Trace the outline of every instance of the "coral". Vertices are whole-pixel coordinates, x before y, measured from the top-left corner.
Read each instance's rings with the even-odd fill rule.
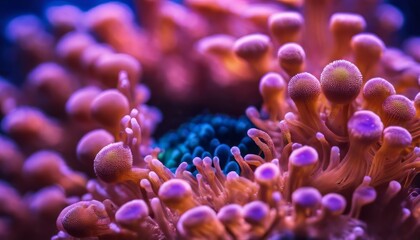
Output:
[[[254,126],[243,116],[237,119],[223,115],[206,115],[197,116],[188,122],[182,125],[175,131],[167,133],[157,140],[156,144],[162,151],[158,157],[166,166],[174,171],[180,163],[184,162],[188,163],[187,169],[195,174],[196,169],[192,162],[194,158],[214,157],[218,157],[220,165],[226,175],[229,171],[237,171],[239,174],[239,167],[230,151],[231,146],[238,146],[242,153],[258,153],[258,149],[254,142],[246,134],[248,129]]]
[[[135,6],[140,24],[131,8],[119,2],[104,3],[85,11],[70,5],[50,6],[46,11],[46,19],[52,31],[48,32],[40,19],[33,15],[18,16],[7,25],[7,36],[26,61],[21,70],[27,77],[20,88],[0,78],[0,110],[2,134],[0,140],[0,239],[127,239],[416,239],[420,234],[420,191],[415,179],[420,170],[420,133],[419,52],[416,38],[406,41],[403,51],[389,46],[390,38],[401,27],[403,15],[396,8],[378,1],[284,0],[277,1],[217,0],[188,0],[181,4],[165,0],[153,1],[135,0]],[[175,130],[169,130],[168,121],[185,121]],[[215,111],[226,112],[241,117],[210,113]]]

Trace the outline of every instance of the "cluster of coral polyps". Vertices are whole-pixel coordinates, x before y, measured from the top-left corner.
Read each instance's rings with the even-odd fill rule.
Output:
[[[374,1],[352,1],[312,0],[302,1],[188,0],[182,5],[167,1],[146,1],[137,0],[141,26],[137,25],[130,9],[118,3],[105,3],[85,12],[72,5],[51,7],[45,12],[54,34],[45,31],[40,20],[33,16],[21,16],[11,21],[7,29],[9,38],[13,40],[29,72],[21,90],[2,79],[0,97],[3,135],[0,139],[0,213],[0,239],[198,239],[417,239],[420,235],[420,196],[412,182],[420,168],[420,138],[419,39],[408,40],[405,51],[386,47],[386,43],[402,23],[402,14],[392,6]],[[146,105],[151,93],[158,98],[177,103],[181,109],[189,100],[238,108],[237,103],[247,102],[259,88],[263,107],[243,109],[250,122],[217,116],[202,117],[155,142],[153,133],[162,116],[158,109]],[[372,30],[376,34],[364,33],[365,29]],[[139,82],[140,77],[152,90]]]

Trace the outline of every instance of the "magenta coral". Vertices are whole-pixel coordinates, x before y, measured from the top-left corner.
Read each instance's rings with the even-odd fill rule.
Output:
[[[46,14],[53,33],[47,32],[39,18],[29,15],[15,18],[8,24],[7,35],[27,61],[22,71],[27,74],[22,90],[0,79],[0,111],[2,129],[5,135],[0,137],[0,176],[9,182],[0,182],[0,239],[43,239],[51,237],[55,240],[90,239],[302,239],[416,239],[420,233],[420,191],[413,182],[420,169],[420,112],[418,39],[412,39],[405,44],[405,51],[389,47],[389,36],[401,26],[401,13],[391,6],[373,1],[295,1],[189,0],[182,4],[166,1],[135,1],[135,3],[141,26],[129,6],[115,2],[101,4],[85,12],[71,5],[49,7]],[[204,105],[210,110],[223,110],[235,114],[245,113],[249,120],[236,121],[226,117],[203,117],[164,136],[162,141],[154,141],[166,128],[157,129],[158,124],[184,120]],[[149,106],[149,101],[160,108]]]

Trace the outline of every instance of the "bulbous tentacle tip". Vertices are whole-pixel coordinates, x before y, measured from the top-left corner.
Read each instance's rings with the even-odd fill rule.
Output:
[[[362,207],[375,201],[377,197],[377,193],[375,189],[373,187],[367,186],[359,186],[354,192],[353,194],[351,212],[350,211],[350,216],[357,218],[359,215]]]
[[[144,219],[149,216],[149,210],[147,205],[144,200],[132,200],[128,202],[127,202],[118,209],[115,215],[115,219],[119,224],[124,225],[132,225],[138,223],[138,224]]]
[[[74,237],[84,238],[89,237],[103,236],[112,232],[108,225],[112,222],[111,221],[107,213],[103,204],[95,200],[90,201],[84,201],[78,202],[65,208],[60,214],[57,220],[57,225],[58,229],[63,231]]]
[[[284,43],[279,49],[277,53],[277,56],[278,62],[281,68],[285,70],[289,76],[293,76],[304,70],[306,58],[306,54],[302,46],[296,43]]]
[[[369,79],[364,85],[362,92],[363,93],[363,97],[366,102],[366,104],[365,104],[367,108],[371,108],[376,111],[380,111],[380,108],[387,97],[388,97],[397,93],[393,85],[388,81],[382,78],[377,77],[375,78]]]
[[[281,45],[288,42],[295,42],[299,40],[302,29],[304,24],[304,20],[301,14],[296,12],[282,12],[280,13],[272,14],[269,19],[268,22],[269,31],[276,41]]]
[[[331,16],[329,26],[330,30],[335,36],[344,35],[351,37],[352,36],[361,32],[365,29],[366,25],[366,21],[365,20],[361,15],[352,13],[335,13]]]
[[[256,169],[254,173],[256,181],[261,184],[271,185],[272,184],[276,184],[279,180],[280,175],[280,171],[278,166],[272,163],[265,163],[256,168]]]
[[[365,77],[370,74],[370,72],[372,69],[379,61],[382,57],[383,53],[385,49],[385,45],[380,38],[373,34],[361,33],[354,36],[351,41],[351,45],[354,56],[355,62]]]
[[[218,219],[224,224],[228,224],[240,221],[243,216],[244,215],[242,206],[241,206],[237,204],[229,204],[224,206],[218,211],[217,215]]]
[[[85,17],[86,25],[88,28],[97,32],[102,32],[100,31],[107,27],[113,28],[112,23],[116,21],[126,22],[130,22],[134,19],[134,15],[131,9],[126,5],[122,3],[116,2],[111,2],[99,5],[91,9],[87,12]]]
[[[196,47],[197,51],[203,54],[211,54],[217,56],[224,56],[228,55],[232,53],[232,49],[235,42],[235,38],[232,36],[224,34],[217,34],[200,39],[196,45]]]
[[[95,74],[104,85],[109,88],[115,88],[118,84],[119,75],[121,71],[127,72],[127,77],[133,87],[136,85],[140,79],[140,77],[142,70],[141,66],[137,59],[128,54],[116,53],[111,53],[109,54],[104,54],[99,57],[98,58],[95,63],[95,69],[94,67]]]
[[[268,72],[270,73],[267,73],[261,78],[259,86],[259,90],[261,95],[266,98],[272,97],[277,95],[283,91],[286,85],[284,79],[279,74],[272,72]]]
[[[82,123],[88,123],[92,121],[92,115],[90,109],[91,104],[94,99],[101,93],[100,89],[96,87],[86,87],[77,90],[71,94],[66,103],[65,107],[67,115],[76,121]]]
[[[234,44],[233,49],[236,55],[245,60],[256,60],[260,59],[268,54],[271,44],[270,38],[266,35],[262,34],[251,34],[253,35],[248,35],[238,39]]]
[[[320,81],[322,91],[328,100],[333,103],[342,104],[347,104],[354,100],[357,96],[362,88],[363,81],[362,79],[362,75],[358,68],[352,63],[348,61],[344,60],[337,60],[327,65],[323,70],[321,74]]]
[[[101,129],[97,129],[87,133],[80,139],[76,148],[76,152],[78,160],[84,163],[88,166],[93,166],[93,162],[96,156],[101,149],[109,144],[113,143],[115,139],[110,133],[105,130]]]
[[[382,113],[384,120],[386,126],[393,125],[397,125],[404,126],[416,117],[416,110],[412,101],[403,95],[397,94],[390,96],[386,98],[382,105]]]
[[[294,205],[295,209],[297,215],[304,215],[307,217],[314,213],[315,210],[321,206],[322,199],[322,195],[320,193],[316,188],[310,187],[303,187],[296,189],[292,194],[292,204]]]
[[[293,151],[290,155],[289,159],[289,163],[293,165],[293,166],[302,167],[316,164],[318,161],[318,152],[313,147],[307,146],[303,146]]]
[[[112,143],[106,146],[99,151],[94,160],[94,170],[97,177],[105,182],[111,183],[119,181],[130,174],[133,164],[133,156],[131,151],[129,147],[125,146],[122,142],[115,142],[117,143]]]
[[[320,96],[321,92],[321,86],[319,81],[316,77],[309,73],[305,72],[304,73],[300,73],[296,75],[291,78],[288,84],[288,92],[293,101],[298,102],[308,102],[316,100]]]
[[[341,215],[345,210],[346,208],[346,201],[344,197],[342,195],[334,193],[330,193],[323,196],[322,201],[322,205],[324,210],[330,214],[337,216]]]
[[[378,141],[381,137],[384,126],[382,122],[380,117],[374,113],[370,111],[365,110],[361,110],[354,113],[350,119],[348,123],[348,130],[350,138],[360,141],[368,143],[372,143]]]
[[[112,89],[101,92],[92,102],[90,107],[93,118],[100,123],[114,132],[118,129],[120,121],[121,121],[122,117],[129,113],[129,107],[130,105],[128,99],[121,93],[118,90]]]
[[[192,238],[213,238],[222,237],[226,234],[223,226],[217,218],[217,216],[214,210],[207,206],[198,206],[187,211],[181,216],[177,224],[177,229],[182,236]]]
[[[386,128],[385,128],[383,132],[383,138],[384,144],[385,144],[390,147],[403,149],[404,148],[409,147],[412,143],[412,137],[410,133],[407,129],[397,126],[391,126]]]
[[[369,51],[364,53],[365,54],[372,54],[372,58],[374,56],[379,58],[381,56],[382,52],[385,48],[385,46],[381,39],[376,36],[377,35],[362,33],[364,34],[359,34],[353,37],[352,41],[352,45],[353,49],[356,53],[357,54],[363,54],[362,50]]]
[[[95,40],[89,35],[85,33],[77,32],[71,32],[64,35],[57,44],[56,50],[58,57],[71,66],[75,68],[80,68],[83,66],[80,61],[83,53],[87,48],[95,44]]]
[[[193,196],[194,195],[191,187],[189,183],[183,180],[179,179],[172,179],[164,183],[163,183],[159,189],[158,195],[160,200],[166,205],[170,208],[180,211],[181,213],[186,211],[192,208],[196,205]]]
[[[261,201],[254,201],[247,204],[243,207],[244,218],[249,224],[254,225],[263,224],[263,223],[267,218],[269,214],[269,206],[265,203]]]

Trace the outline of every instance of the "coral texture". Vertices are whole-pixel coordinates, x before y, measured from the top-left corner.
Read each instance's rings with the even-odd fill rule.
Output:
[[[420,50],[417,38],[408,40],[403,50],[390,46],[391,37],[401,27],[403,16],[396,8],[381,1],[347,0],[292,0],[262,1],[240,0],[186,0],[181,4],[164,0],[134,0],[135,10],[117,2],[104,3],[86,11],[71,5],[49,6],[45,18],[51,31],[47,31],[42,20],[34,15],[18,16],[9,22],[6,32],[25,62],[22,71],[26,76],[24,83],[18,87],[0,78],[0,111],[2,133],[0,143],[0,239],[106,240],[111,239],[232,239],[418,239],[420,235],[420,190],[415,178],[420,169]],[[175,130],[156,133],[161,126],[176,118],[177,114],[189,120]],[[242,117],[208,113],[215,109]],[[201,115],[192,117],[196,106],[204,108]]]

